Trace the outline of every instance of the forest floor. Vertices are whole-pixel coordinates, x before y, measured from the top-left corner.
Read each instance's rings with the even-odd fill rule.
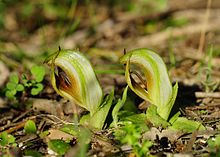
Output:
[[[58,50],[59,45],[62,49],[78,49],[88,57],[97,72],[97,76],[105,94],[109,93],[113,86],[116,94],[115,99],[120,98],[127,81],[121,71],[125,68],[117,62],[124,52],[139,48],[149,48],[158,53],[166,63],[172,83],[179,82],[179,89],[173,112],[180,111],[182,116],[202,123],[207,130],[188,133],[178,132],[174,133],[161,128],[153,126],[141,135],[148,140],[153,141],[153,145],[149,148],[149,155],[165,156],[178,154],[184,156],[220,156],[220,141],[219,137],[220,123],[220,0],[211,0],[211,6],[207,8],[207,2],[202,0],[173,0],[165,1],[167,5],[150,2],[146,3],[142,1],[129,1],[127,5],[109,3],[112,1],[104,2],[98,1],[92,2],[72,2],[70,6],[66,1],[59,5],[52,1],[38,2],[34,1],[0,2],[1,11],[0,32],[0,156],[20,156],[30,153],[41,156],[55,156],[53,151],[48,146],[49,141],[53,139],[65,139],[70,138],[68,149],[64,156],[73,156],[81,148],[79,139],[72,135],[60,131],[61,127],[72,122],[73,111],[72,104],[57,94],[52,87],[50,81],[50,68],[43,63],[46,57]],[[103,130],[93,131],[91,136],[87,153],[88,156],[135,156],[131,145],[122,145],[114,139],[112,128],[104,128]],[[31,87],[19,90],[15,94],[13,99],[9,99],[6,94],[9,77],[12,73],[17,73],[21,83],[22,74],[26,74],[28,80],[34,79],[29,70],[33,65],[44,66],[47,74],[42,82],[43,90],[37,95],[31,93]],[[36,134],[27,134],[24,130],[27,120],[33,120],[36,126]],[[142,106],[143,100],[134,95],[134,101],[139,113],[144,112],[147,108]],[[4,141],[3,135],[6,131],[12,141]],[[78,109],[81,114],[83,109]]]

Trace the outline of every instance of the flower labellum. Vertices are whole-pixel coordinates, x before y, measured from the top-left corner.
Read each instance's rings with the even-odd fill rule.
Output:
[[[172,87],[165,64],[160,56],[151,50],[144,48],[140,49],[132,50],[120,58],[120,62],[127,65],[126,66],[125,76],[129,87],[139,96],[145,100],[150,102],[154,105],[157,106],[157,111],[160,116],[164,119],[167,120],[169,116],[171,110],[175,101],[178,89],[178,85],[177,84],[173,87]],[[142,71],[146,79],[146,81],[137,73],[131,71],[131,64],[135,64],[138,68],[142,69]],[[136,74],[136,75],[141,81],[144,85],[145,87],[142,86],[133,78],[132,73]]]
[[[52,85],[56,92],[60,95],[69,100],[73,101],[90,112],[90,115],[93,115],[98,109],[98,108],[102,102],[103,92],[98,81],[91,64],[84,55],[77,50],[59,50],[45,60],[46,63],[52,68],[51,73],[51,79]]]

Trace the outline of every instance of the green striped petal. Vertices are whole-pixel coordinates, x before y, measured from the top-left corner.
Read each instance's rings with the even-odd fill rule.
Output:
[[[73,101],[82,107],[90,111],[91,116],[97,111],[99,106],[102,102],[103,92],[98,81],[91,64],[83,54],[76,50],[60,50],[52,55],[46,60],[47,64],[51,66],[51,79],[52,85],[56,92],[60,95],[69,100]]]
[[[172,87],[165,64],[160,56],[151,50],[143,48],[142,49],[138,49],[130,51],[120,58],[120,62],[127,65],[126,66],[125,76],[129,87],[139,96],[145,100],[148,101],[157,106],[157,111],[160,116],[166,120],[168,119],[170,112],[175,101],[178,87],[177,83],[173,89]],[[132,74],[131,65],[136,65],[143,73],[146,80],[141,82],[145,85],[145,88],[138,83],[136,81],[132,76]],[[139,75],[140,80],[142,80],[140,77]]]

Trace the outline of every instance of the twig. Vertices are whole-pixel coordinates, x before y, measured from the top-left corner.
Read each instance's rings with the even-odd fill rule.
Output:
[[[184,152],[186,152],[187,153],[192,151],[193,145],[195,142],[198,135],[198,130],[197,130],[193,132],[190,139],[187,144],[183,151]]]
[[[142,46],[157,45],[158,43],[162,43],[168,40],[172,34],[173,39],[181,36],[189,36],[195,34],[200,33],[202,28],[201,22],[197,22],[199,23],[191,24],[190,24],[184,27],[180,28],[167,29],[164,31],[160,31],[162,32],[155,33],[151,35],[146,35],[138,38],[136,41],[137,46],[142,47]],[[220,23],[218,19],[215,20],[217,21],[213,21],[210,23],[209,24],[206,29],[206,33],[208,31],[214,31],[219,30],[219,25]],[[130,40],[126,41],[129,42],[129,41]],[[132,47],[132,44],[131,45]]]
[[[217,130],[203,130],[201,131],[197,130],[197,138],[200,138],[206,136],[213,136],[219,133],[219,131]],[[190,134],[185,134],[180,138],[189,139],[194,135]]]
[[[26,122],[31,119],[32,120],[36,121],[35,120],[36,117],[34,116],[32,117],[30,117],[26,120],[19,123],[15,126],[8,129],[9,130],[4,130],[8,133],[11,133],[24,127]],[[1,131],[0,134],[2,133]],[[1,128],[0,130],[2,130]]]
[[[201,32],[200,40],[198,50],[200,53],[203,52],[204,47],[205,43],[205,36],[207,28],[208,21],[210,14],[210,9],[212,0],[208,0],[207,2],[207,6],[206,11],[204,22]]]
[[[213,109],[218,107],[219,108],[220,107],[220,103],[210,103],[212,104],[202,105],[200,106],[186,107],[187,110],[193,110],[191,111],[198,110],[202,110],[209,109]]]
[[[25,112],[20,115],[11,121],[14,123],[25,116],[26,115],[33,110],[29,110]]]
[[[39,114],[41,115],[37,115],[37,117],[41,117],[42,118],[43,117],[48,119],[46,120],[50,120],[53,124],[54,123],[56,119],[57,121],[58,122],[61,124],[67,124],[76,125],[80,125],[77,123],[72,122],[74,123],[70,122],[68,122],[61,119],[54,115],[53,115]]]
[[[208,93],[206,92],[195,92],[195,97],[198,98],[209,98],[207,97],[212,98],[220,98],[220,92],[212,92],[214,93],[210,92]]]

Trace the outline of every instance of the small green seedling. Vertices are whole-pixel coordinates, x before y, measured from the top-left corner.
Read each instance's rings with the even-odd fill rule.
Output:
[[[125,102],[127,98],[127,94],[128,86],[127,86],[124,91],[123,94],[122,99],[119,99],[112,112],[113,122],[114,127],[116,127],[118,126],[117,122],[118,124],[119,118],[118,117],[120,109],[122,108],[125,103]]]
[[[139,125],[135,125],[134,123],[127,122],[126,124],[121,127],[121,128],[116,130],[114,133],[115,138],[121,142],[121,144],[127,144],[131,146],[133,150],[133,151],[137,157],[144,157],[150,155],[150,151],[149,150],[152,145],[152,142],[147,140],[141,140],[142,138],[142,129]]]
[[[19,83],[19,79],[17,74],[11,74],[9,80],[9,81],[6,85],[6,92],[5,94],[7,98],[11,99],[15,99],[15,95],[19,92],[20,92],[24,91],[24,87],[23,84]]]
[[[10,147],[16,147],[17,145],[17,143],[15,141],[15,137],[11,135],[6,132],[2,132],[0,135],[0,156],[11,156],[10,152],[9,154],[10,150],[9,152]]]
[[[25,132],[25,133],[29,134],[34,133],[36,133],[37,129],[34,121],[32,120],[28,120],[25,124],[24,128]]]
[[[16,146],[15,139],[15,137],[11,135],[6,132],[4,132],[0,134],[0,146],[4,146],[2,147],[9,145],[11,145]]]
[[[31,92],[31,95],[36,96],[34,95],[38,95],[43,89],[43,85],[42,82],[44,78],[45,74],[45,70],[44,67],[40,66],[33,66],[30,71],[32,75],[32,79],[27,79],[26,75],[24,73],[22,76],[22,81],[24,85],[26,88],[30,88]]]
[[[26,75],[27,74],[22,74],[22,78],[20,81],[18,75],[14,73],[10,75],[9,81],[6,85],[6,90],[5,94],[7,98],[11,100],[15,99],[17,94],[26,91],[26,92],[30,90],[32,96],[39,94],[43,89],[43,85],[42,82],[44,78],[45,74],[45,70],[44,67],[40,66],[33,66],[30,70],[32,79],[28,79]]]
[[[220,156],[220,135],[218,135],[214,138],[210,138],[208,141],[208,144],[210,152],[210,156],[213,157]]]

